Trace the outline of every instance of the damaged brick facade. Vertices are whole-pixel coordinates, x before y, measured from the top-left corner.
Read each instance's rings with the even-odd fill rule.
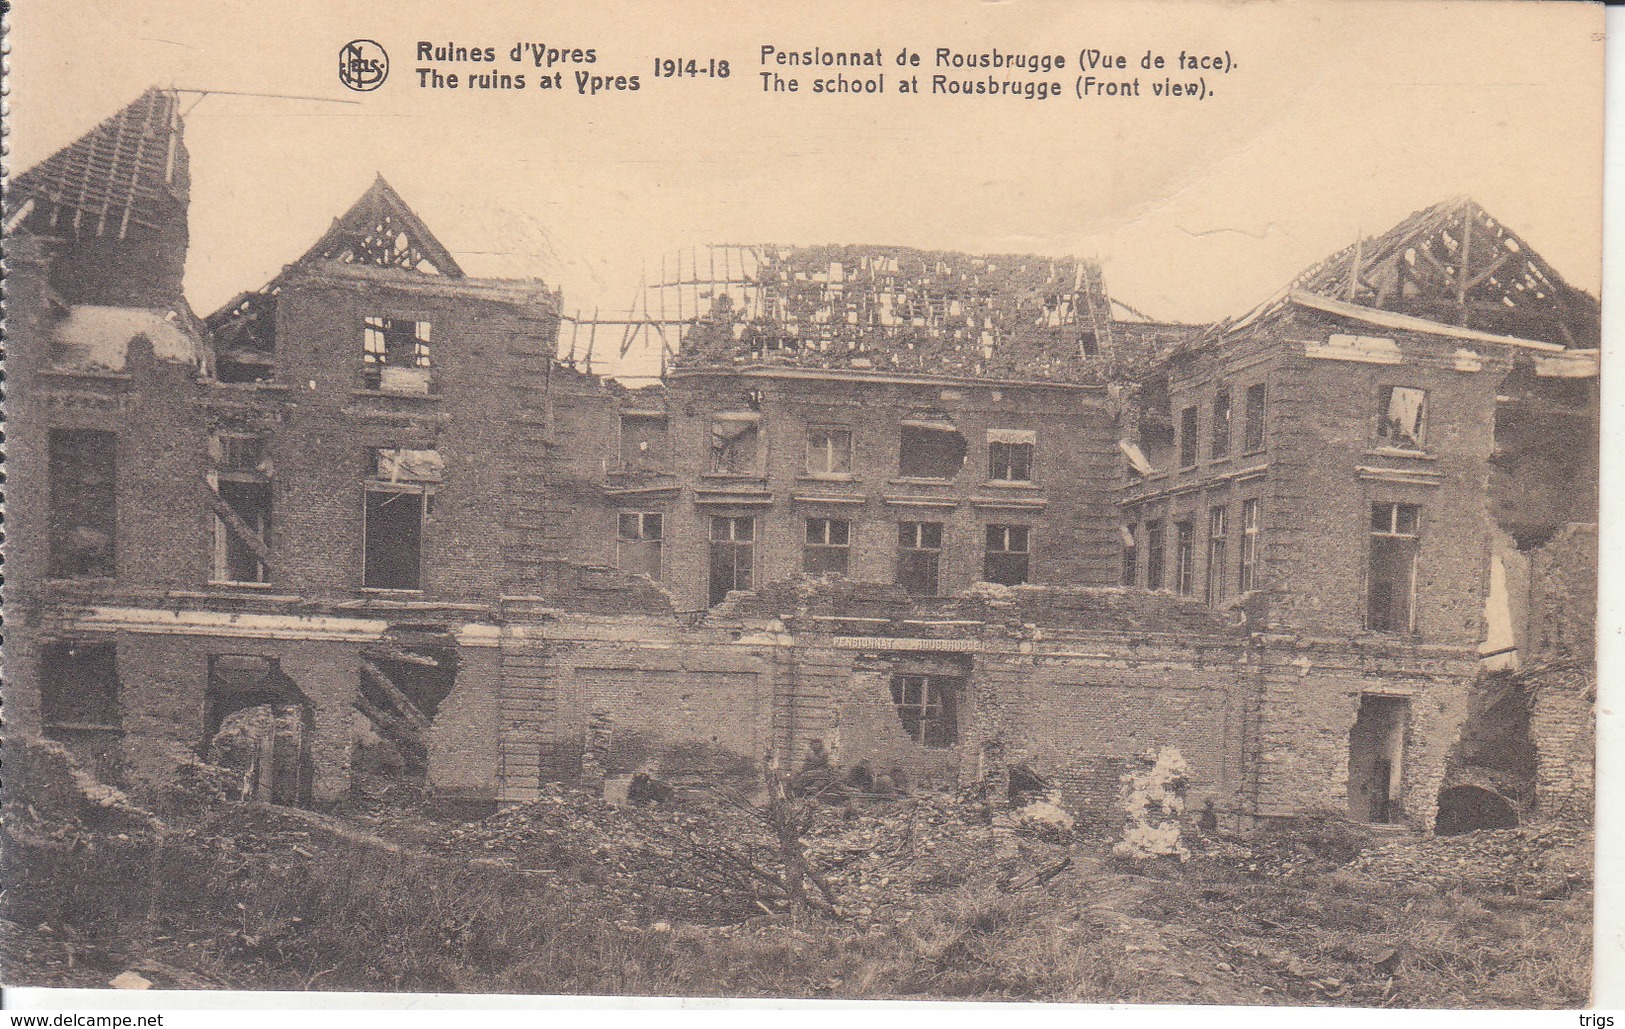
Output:
[[[186,239],[186,154],[169,95],[155,90],[97,133],[140,127],[146,172],[117,227],[57,202],[71,169],[52,158],[17,181],[35,207],[9,245],[7,693],[12,726],[62,739],[108,776],[135,787],[162,776],[173,747],[203,753],[232,713],[267,708],[275,725],[267,795],[323,803],[343,795],[364,752],[382,740],[443,799],[488,804],[535,798],[545,780],[577,776],[731,774],[774,760],[795,769],[819,751],[837,768],[913,783],[981,785],[1000,803],[1041,779],[1078,812],[1107,819],[1123,773],[1144,753],[1175,746],[1190,765],[1192,810],[1210,800],[1230,825],[1320,810],[1431,828],[1490,659],[1516,652],[1529,670],[1539,789],[1555,806],[1592,788],[1575,761],[1590,743],[1587,687],[1564,669],[1588,668],[1596,541],[1584,496],[1549,509],[1517,483],[1594,479],[1584,457],[1543,463],[1528,419],[1588,417],[1595,364],[1582,318],[1442,322],[1417,275],[1392,270],[1404,246],[1488,217],[1449,205],[1349,256],[1357,289],[1322,268],[1246,319],[1208,328],[1113,322],[1097,267],[1032,259],[885,255],[824,247],[778,258],[788,315],[745,327],[695,320],[695,346],[655,385],[635,390],[559,360],[560,296],[539,282],[473,279],[381,177],[298,261],[202,321],[186,307],[178,276]],[[837,289],[861,268],[871,281],[820,345]],[[152,266],[124,259],[130,246],[165,255]],[[986,313],[974,334],[953,319]]]

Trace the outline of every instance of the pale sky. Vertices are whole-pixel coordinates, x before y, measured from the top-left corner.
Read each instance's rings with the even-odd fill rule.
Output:
[[[1243,312],[1322,256],[1438,200],[1467,193],[1520,234],[1574,285],[1598,293],[1601,261],[1602,9],[1594,5],[1497,2],[1108,3],[1010,2],[759,4],[505,4],[35,0],[12,13],[12,168],[22,171],[154,85],[360,99],[359,106],[210,95],[186,118],[193,177],[188,295],[201,314],[268,279],[306,249],[382,171],[472,275],[539,277],[565,290],[565,310],[623,310],[664,253],[710,242],[859,243],[1100,258],[1111,293],[1158,319],[1202,321]],[[565,71],[565,92],[428,92],[416,87],[417,41],[494,47],[506,72],[505,52],[521,39],[597,49],[593,73],[639,75],[638,92],[580,97]],[[1064,96],[1050,101],[896,95],[897,50],[923,50],[920,79],[928,88],[936,47],[1065,55]],[[1209,77],[1210,99],[1074,98],[1081,48],[1127,54],[1131,68],[1102,77],[1160,79],[1136,66],[1144,51],[1232,52],[1235,71]],[[759,47],[883,50],[888,93],[880,98],[765,94],[760,85]],[[337,51],[350,38],[377,39],[392,55],[391,78],[376,92],[353,94],[337,83]],[[729,59],[728,81],[654,79],[656,56]],[[808,80],[835,72],[780,69]]]

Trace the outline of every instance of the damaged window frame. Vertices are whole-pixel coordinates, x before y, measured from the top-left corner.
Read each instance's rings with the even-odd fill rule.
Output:
[[[1268,399],[1267,383],[1260,382],[1248,386],[1245,393],[1245,402],[1243,453],[1249,455],[1264,450]]]
[[[1257,568],[1261,530],[1261,498],[1250,498],[1242,501],[1241,536],[1238,569],[1238,591],[1243,594],[1251,592],[1258,587]]]
[[[1199,409],[1195,405],[1186,407],[1181,410],[1178,434],[1178,462],[1181,470],[1192,468],[1198,464],[1200,458],[1199,437]]]
[[[1151,590],[1163,590],[1166,584],[1166,528],[1163,518],[1149,520],[1145,523],[1146,543],[1146,589]]]
[[[1205,583],[1205,600],[1210,605],[1216,605],[1224,599],[1227,591],[1227,553],[1228,507],[1221,505],[1209,507],[1208,516],[1208,547]]]
[[[1376,437],[1386,445],[1396,449],[1419,452],[1425,450],[1427,436],[1430,396],[1427,390],[1412,386],[1394,385],[1379,386],[1376,419]],[[1414,416],[1408,429],[1395,416],[1395,400],[1402,395],[1418,397]]]
[[[211,486],[220,500],[255,537],[263,548],[270,549],[274,514],[274,496],[270,461],[267,455],[269,438],[265,433],[223,428],[211,436]],[[271,569],[247,542],[238,538],[237,531],[217,509],[213,517],[214,534],[210,585],[263,586],[271,581]]]
[[[432,324],[431,319],[410,315],[374,315],[362,316],[362,384],[366,390],[401,395],[429,395],[434,387],[431,366]]]
[[[670,456],[669,419],[667,413],[652,411],[622,411],[618,421],[620,470],[624,472],[666,472],[670,470]],[[644,426],[652,431],[627,431],[634,426]],[[636,444],[636,450],[631,449],[631,444]]]
[[[118,564],[118,526],[119,434],[105,430],[74,428],[50,428],[47,437],[48,512],[50,532],[47,575],[54,579],[95,579],[116,577]]]
[[[903,521],[898,523],[898,556],[896,580],[912,597],[939,597],[941,588],[940,577],[945,531],[944,522]]]
[[[1188,518],[1174,522],[1176,539],[1175,552],[1174,584],[1175,592],[1181,596],[1194,596],[1194,522]]]
[[[987,433],[988,461],[988,482],[1029,485],[1034,481],[1033,470],[1036,442],[1036,433],[1026,430],[989,429]]]
[[[755,478],[762,478],[765,465],[765,436],[760,413],[753,411],[726,411],[713,413],[711,423],[709,475]],[[742,427],[729,435],[719,431],[720,427],[738,425]],[[753,441],[754,447],[747,452],[740,445],[747,437]]]
[[[1215,394],[1212,411],[1212,424],[1210,438],[1210,458],[1213,462],[1228,459],[1232,440],[1232,403],[1230,390],[1226,387],[1220,387]]]
[[[1395,634],[1414,634],[1416,630],[1418,572],[1423,511],[1422,504],[1384,501],[1371,503],[1367,539],[1365,625],[1368,631]],[[1392,588],[1400,577],[1404,580],[1396,593]]]
[[[854,525],[849,519],[820,516],[812,516],[805,519],[805,540],[803,568],[808,574],[817,575],[837,574],[843,577],[849,575]]]
[[[756,537],[756,518],[752,515],[711,515],[708,536],[709,606],[714,607],[726,600],[728,593],[738,590],[750,590],[754,588],[754,553]],[[722,568],[720,561],[725,558],[728,571],[726,589],[719,573]]]
[[[990,523],[985,528],[984,577],[987,582],[1008,586],[1031,583],[1032,526],[1009,523]]]
[[[927,749],[951,749],[959,743],[958,706],[965,681],[958,678],[933,675],[899,673],[892,676],[890,687],[893,704],[903,732],[917,744]]]
[[[844,480],[850,480],[853,475],[853,432],[849,426],[817,424],[808,426],[805,472],[808,477]]]
[[[370,476],[363,485],[362,552],[361,589],[368,591],[423,593],[424,544],[433,510],[434,496],[443,480],[444,468],[437,450],[430,448],[380,447],[369,450],[371,465]],[[385,577],[385,571],[405,571],[405,566],[393,569],[379,567],[374,558],[374,509],[397,503],[408,504],[416,508],[416,527],[410,576]],[[423,473],[408,478],[401,477],[402,468],[410,475],[412,466],[404,457],[408,454],[434,454],[435,461],[426,462]],[[380,497],[393,497],[387,500],[374,500]],[[393,473],[385,478],[386,468]],[[391,463],[389,455],[396,455]]]
[[[1123,538],[1122,555],[1121,585],[1127,588],[1133,588],[1138,582],[1138,537],[1139,523],[1135,522],[1124,525],[1122,531]]]
[[[945,416],[924,415],[900,420],[898,435],[898,479],[949,483],[956,479],[964,467],[968,454],[968,443],[959,429]]]
[[[665,515],[662,511],[622,510],[617,513],[616,568],[624,573],[646,575],[657,581],[663,580],[663,548]]]

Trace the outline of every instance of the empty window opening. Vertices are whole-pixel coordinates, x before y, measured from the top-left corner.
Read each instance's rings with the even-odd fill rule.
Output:
[[[1367,695],[1361,698],[1357,718],[1349,736],[1348,797],[1350,818],[1356,821],[1372,823],[1398,823],[1403,815],[1401,803],[1403,777],[1404,737],[1409,715],[1409,700],[1402,698]]]
[[[622,471],[668,471],[669,467],[668,418],[663,414],[622,414],[620,421],[620,458]]]
[[[1165,585],[1166,551],[1165,526],[1160,519],[1146,523],[1145,529],[1146,543],[1146,587],[1151,590],[1162,590]]]
[[[1421,449],[1425,440],[1427,391],[1408,387],[1388,386],[1379,390],[1378,421],[1378,436],[1393,446],[1409,449]]]
[[[41,673],[41,718],[49,736],[54,729],[79,730],[116,730],[120,724],[116,667],[116,648],[113,643],[65,641],[48,645],[43,653]]]
[[[935,522],[901,522],[899,526],[897,581],[910,595],[926,597],[938,595],[940,586],[939,578],[943,541],[943,524]]]
[[[714,606],[723,602],[731,591],[753,589],[754,543],[754,516],[712,516],[710,520],[710,549],[709,604]]]
[[[1253,591],[1258,586],[1258,559],[1261,530],[1261,501],[1255,498],[1242,501],[1242,530],[1238,579],[1238,590],[1243,593]]]
[[[1229,453],[1232,435],[1231,416],[1231,397],[1228,389],[1220,389],[1215,396],[1212,415],[1211,450],[1211,458],[1217,460],[1227,457]]]
[[[117,434],[105,431],[52,429],[49,434],[50,576],[61,578],[110,577],[116,574],[117,498],[116,486]]]
[[[1487,829],[1517,828],[1520,820],[1515,806],[1507,797],[1483,787],[1463,785],[1446,789],[1440,793],[1435,829],[1436,835],[1445,836]]]
[[[1123,546],[1121,584],[1126,587],[1132,587],[1136,585],[1138,580],[1138,550],[1137,525],[1131,524],[1122,529]]]
[[[1098,356],[1099,350],[1097,334],[1090,330],[1084,330],[1079,333],[1079,343],[1080,353],[1086,358],[1092,358]]]
[[[852,473],[852,432],[847,428],[814,426],[808,430],[806,464],[807,474],[817,476],[843,476]]]
[[[364,318],[363,379],[366,388],[391,392],[425,394],[429,391],[431,323],[423,320],[370,316]]]
[[[927,748],[942,749],[954,746],[958,741],[957,707],[959,694],[963,685],[962,680],[938,676],[916,675],[898,675],[893,677],[891,687],[893,702],[904,732],[914,741]]]
[[[237,583],[263,583],[269,580],[269,548],[272,514],[271,464],[265,437],[255,433],[235,432],[218,432],[211,437],[212,485],[219,502],[215,504],[212,580],[216,582]]]
[[[720,412],[712,420],[712,452],[711,471],[718,474],[761,475],[760,416],[755,412]]]
[[[366,589],[417,590],[422,588],[422,549],[424,524],[429,513],[432,495],[427,489],[385,488],[370,484],[365,493],[364,546],[365,557],[362,584]]]
[[[1035,433],[1023,430],[992,429],[988,431],[989,480],[997,482],[1030,482],[1032,478],[1033,455],[1035,444]]]
[[[1194,524],[1188,520],[1175,523],[1176,533],[1176,548],[1174,578],[1176,591],[1183,596],[1194,596]]]
[[[1244,451],[1250,453],[1262,450],[1264,446],[1267,395],[1265,383],[1260,383],[1247,387],[1245,397]]]
[[[218,483],[218,496],[236,517],[233,521],[217,511],[215,520],[214,581],[231,583],[263,583],[269,580],[268,568],[261,556],[269,546],[272,504],[272,488],[269,482],[239,482],[223,480]]]
[[[1380,632],[1414,632],[1415,600],[1421,512],[1420,505],[1396,503],[1372,504],[1369,543],[1367,629]]]
[[[1182,468],[1194,466],[1198,460],[1198,408],[1188,407],[1181,411],[1179,430],[1179,463]]]
[[[806,543],[804,557],[804,570],[813,575],[835,574],[848,575],[850,560],[851,524],[849,520],[818,517],[806,518]]]
[[[99,780],[110,783],[118,782],[122,771],[122,735],[115,645],[109,642],[61,641],[49,644],[43,650],[40,669],[42,730],[46,737],[64,743],[85,766],[92,769]]]
[[[951,480],[957,476],[964,464],[967,453],[967,442],[954,426],[944,420],[924,419],[909,419],[900,423],[899,446],[899,473],[900,477]]]
[[[1227,594],[1227,558],[1226,554],[1228,509],[1224,507],[1214,507],[1209,509],[1209,525],[1205,596],[1207,603],[1216,605],[1221,602]]]
[[[309,805],[314,777],[314,707],[281,669],[277,658],[252,655],[225,654],[210,656],[203,739],[200,751],[209,762],[243,773],[243,798],[294,806]]]
[[[1018,585],[1029,581],[1029,554],[1030,532],[1028,526],[995,524],[986,526],[986,544],[984,574],[986,581],[1004,585]]]
[[[617,566],[623,572],[645,575],[658,581],[662,576],[663,516],[660,512],[621,512],[618,517]]]

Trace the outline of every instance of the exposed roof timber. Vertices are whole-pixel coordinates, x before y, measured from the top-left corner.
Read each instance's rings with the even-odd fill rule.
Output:
[[[1361,239],[1301,273],[1287,288],[1370,307],[1447,317],[1463,326],[1487,329],[1517,327],[1520,335],[1549,334],[1569,346],[1582,345],[1595,336],[1599,308],[1594,298],[1572,287],[1524,241],[1468,197],[1457,197],[1412,214],[1384,233]]]
[[[453,278],[462,278],[465,274],[450,253],[380,174],[372,185],[344,215],[335,219],[328,231],[296,264],[327,260],[431,272]]]
[[[9,186],[16,203],[35,201],[35,214],[24,225],[52,235],[126,238],[133,227],[157,231],[176,218],[176,204],[183,218],[187,198],[183,128],[175,91],[153,88],[95,128],[14,179]]]
[[[1409,331],[1460,339],[1517,347],[1545,352],[1560,352],[1566,350],[1562,345],[1485,332],[1436,322],[1410,315],[1376,309],[1328,298],[1300,290],[1291,290],[1286,298],[1293,304],[1399,331]]]

